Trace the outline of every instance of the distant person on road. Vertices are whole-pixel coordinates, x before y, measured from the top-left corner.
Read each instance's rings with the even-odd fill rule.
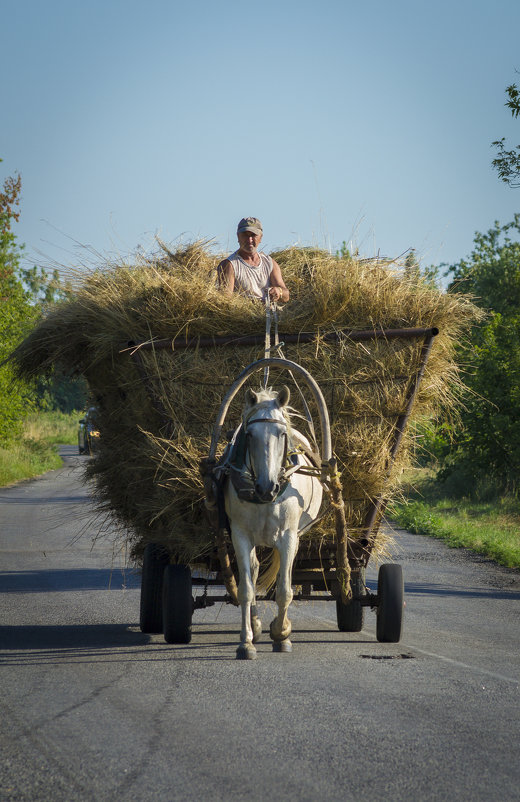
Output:
[[[280,268],[276,261],[269,256],[262,252],[258,252],[258,248],[262,239],[263,231],[260,221],[252,216],[240,220],[237,229],[239,248],[219,264],[218,271],[219,288],[226,294],[231,296],[235,291],[255,300],[265,301],[268,296],[273,301],[287,302],[289,298],[289,291],[283,280]]]

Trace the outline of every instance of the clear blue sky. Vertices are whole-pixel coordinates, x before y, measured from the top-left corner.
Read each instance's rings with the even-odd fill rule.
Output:
[[[23,183],[22,216],[15,233],[26,244],[28,262],[75,264],[86,256],[76,242],[102,253],[127,255],[139,245],[150,251],[155,233],[165,240],[215,238],[219,251],[234,250],[236,224],[243,215],[257,215],[263,222],[265,251],[295,243],[333,248],[351,239],[363,255],[395,256],[414,246],[425,264],[456,261],[471,251],[474,232],[487,230],[497,219],[505,224],[520,207],[520,191],[501,184],[491,166],[493,140],[506,135],[511,146],[520,143],[520,125],[505,107],[505,86],[520,79],[520,2],[516,0],[394,0],[298,0],[283,0],[248,3],[231,0],[0,0],[0,49],[3,67],[0,137],[0,179],[19,170]]]

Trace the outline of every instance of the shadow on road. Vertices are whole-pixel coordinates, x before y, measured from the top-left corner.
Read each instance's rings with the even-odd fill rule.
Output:
[[[515,591],[499,590],[493,588],[488,590],[481,588],[464,587],[429,583],[407,583],[405,585],[405,593],[408,595],[430,595],[475,598],[497,599],[520,600],[520,593]]]
[[[142,633],[134,623],[130,624],[11,626],[0,626],[0,665],[22,666],[110,662],[169,661],[176,658],[195,660],[209,660],[218,661],[235,659],[234,648],[237,642],[237,633],[233,633],[234,637],[222,639],[222,633],[215,631],[211,642],[182,645],[167,645],[161,637]],[[229,654],[219,655],[206,653],[222,647],[230,650]]]
[[[49,496],[44,496],[40,497],[34,496],[27,498],[28,496],[12,497],[1,494],[0,497],[1,504],[17,504],[25,506],[35,506],[52,505],[62,503],[75,505],[82,504],[92,504],[91,498],[86,495]]]
[[[219,627],[209,627],[202,622],[194,625],[194,640],[187,645],[165,643],[161,635],[150,635],[141,632],[136,624],[32,625],[0,626],[0,665],[53,665],[70,663],[167,661],[177,659],[198,661],[203,660],[235,660],[235,651],[238,641],[238,630]],[[374,640],[339,635],[333,632],[314,629],[294,631],[294,648],[321,644],[359,645],[374,646]],[[256,647],[262,652],[271,653],[273,647],[266,632]],[[313,638],[309,634],[319,635]]]
[[[139,589],[141,581],[140,571],[134,568],[115,568],[113,569],[48,569],[0,572],[0,593],[36,593],[53,591],[58,592],[89,590],[106,590]],[[447,584],[405,582],[405,591],[407,595],[424,595],[497,599],[520,600],[520,591],[507,589],[466,587]]]
[[[133,569],[49,569],[0,572],[0,593],[36,593],[53,591],[58,592],[85,590],[106,590],[139,589],[141,581],[140,573]]]
[[[64,649],[68,654],[72,650],[85,650],[140,646],[146,645],[150,640],[150,636],[142,633],[136,629],[135,624],[109,624],[79,625],[74,625],[0,626],[0,649],[5,650],[33,651],[45,649],[57,652]]]

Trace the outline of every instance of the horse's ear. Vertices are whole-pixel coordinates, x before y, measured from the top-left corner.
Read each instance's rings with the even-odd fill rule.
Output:
[[[288,404],[290,397],[290,392],[289,388],[286,384],[278,393],[278,403],[280,407],[284,407]]]
[[[258,395],[255,391],[250,388],[248,388],[246,392],[246,404],[249,406],[253,406],[257,403],[258,399]]]

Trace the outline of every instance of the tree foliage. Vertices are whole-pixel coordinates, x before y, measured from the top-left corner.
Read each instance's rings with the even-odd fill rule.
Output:
[[[83,379],[73,380],[61,374],[39,379],[31,383],[20,379],[7,359],[16,346],[29,332],[50,304],[70,297],[71,289],[61,282],[58,270],[49,275],[43,268],[24,269],[21,265],[23,246],[18,244],[13,227],[20,217],[21,176],[15,175],[6,178],[0,196],[0,443],[18,436],[24,416],[33,409],[57,409],[67,412],[84,406],[86,399],[86,385]]]
[[[505,143],[505,137],[493,142],[492,145],[497,148],[497,156],[492,162],[493,167],[497,170],[500,179],[512,187],[520,187],[520,144],[511,150],[506,150]],[[505,104],[511,111],[513,117],[517,119],[520,114],[520,89],[514,84],[507,87],[506,92],[508,99]]]
[[[445,456],[443,472],[444,477],[457,472],[463,475],[472,483],[491,483],[496,489],[517,491],[520,487],[520,243],[511,237],[513,233],[520,234],[520,215],[516,214],[512,222],[502,226],[497,223],[485,234],[476,233],[475,246],[469,258],[450,267],[452,278],[449,290],[467,291],[476,296],[475,302],[488,311],[488,318],[473,330],[471,341],[462,356],[468,367],[466,382],[469,391],[464,400],[462,412],[463,429],[455,435],[454,441]]]
[[[26,411],[34,402],[34,388],[17,378],[9,364],[1,364],[20,340],[29,330],[36,318],[36,313],[18,275],[21,249],[12,230],[12,223],[18,221],[21,187],[21,179],[19,175],[9,177],[4,181],[3,190],[0,194],[0,377],[0,441],[14,437],[19,430],[21,421]]]
[[[35,382],[36,403],[38,408],[47,411],[57,410],[66,413],[85,407],[87,402],[88,390],[86,382],[82,376],[73,378],[54,368],[52,375],[38,377]],[[60,302],[70,300],[73,295],[73,291],[69,283],[63,281],[57,269],[49,272],[42,267],[22,268],[20,274],[23,282],[37,311],[38,316],[44,315],[50,306]]]
[[[74,294],[69,282],[64,282],[61,277],[57,268],[50,273],[42,267],[33,266],[32,268],[21,268],[20,273],[24,286],[27,288],[33,302],[41,307],[43,314],[50,305],[64,301],[70,300]]]

